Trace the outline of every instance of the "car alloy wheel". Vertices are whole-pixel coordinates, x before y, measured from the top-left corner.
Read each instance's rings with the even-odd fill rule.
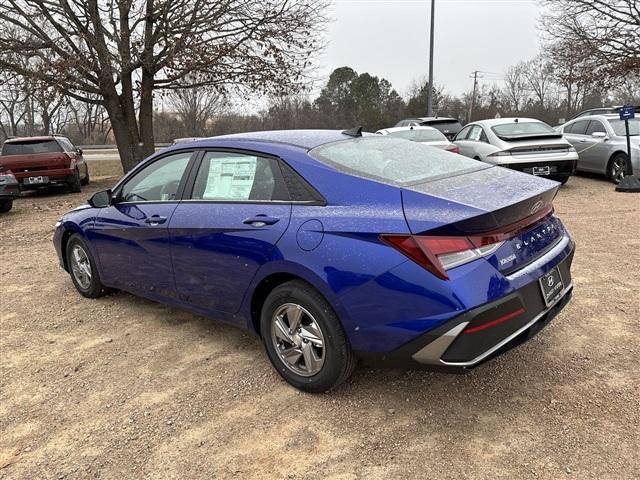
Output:
[[[91,285],[92,275],[91,263],[85,251],[80,244],[73,245],[72,254],[70,260],[72,273],[76,281],[81,288],[87,291]]]
[[[325,359],[325,342],[323,333],[316,319],[303,307],[294,303],[285,303],[276,309],[272,317],[271,328],[271,339],[279,358],[288,369],[300,376],[309,377],[317,374],[322,369]]]
[[[618,155],[612,160],[611,171],[611,177],[613,181],[617,184],[625,177],[626,169],[626,158],[622,155]]]

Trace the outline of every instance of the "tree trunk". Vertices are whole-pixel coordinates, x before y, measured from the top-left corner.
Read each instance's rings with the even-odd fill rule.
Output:
[[[137,129],[135,116],[131,117],[125,113],[121,103],[118,99],[111,99],[106,101],[105,106],[108,113],[115,138],[122,166],[125,173],[129,171],[142,159],[139,146],[139,139],[137,135]],[[135,136],[131,132],[136,132]]]
[[[151,155],[155,152],[155,146],[153,130],[153,74],[149,72],[143,67],[142,77],[141,81],[139,119],[140,139],[142,144],[141,151],[144,157]]]

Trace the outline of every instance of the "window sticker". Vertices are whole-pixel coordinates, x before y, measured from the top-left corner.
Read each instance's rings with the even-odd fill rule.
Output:
[[[246,200],[249,198],[256,174],[257,158],[244,156],[241,158],[223,158],[211,159],[209,169],[207,182],[203,197],[206,199],[216,199],[221,198],[233,200]]]

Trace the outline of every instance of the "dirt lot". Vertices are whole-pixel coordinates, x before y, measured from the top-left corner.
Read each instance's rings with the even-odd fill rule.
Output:
[[[561,190],[555,207],[578,241],[574,265],[575,297],[561,315],[534,340],[462,377],[417,371],[357,369],[352,379],[333,393],[315,396],[301,393],[285,384],[271,368],[259,341],[243,331],[119,292],[95,301],[78,296],[65,272],[58,268],[51,240],[55,222],[63,212],[83,201],[90,192],[110,186],[114,179],[101,178],[80,194],[48,193],[21,198],[10,213],[0,218],[1,251],[0,479],[68,478],[331,478],[335,479],[444,478],[640,478],[640,381],[638,333],[640,329],[640,196],[615,193],[612,185],[601,179],[577,177]]]

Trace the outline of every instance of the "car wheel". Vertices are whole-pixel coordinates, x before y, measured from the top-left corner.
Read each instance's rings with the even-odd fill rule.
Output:
[[[96,267],[96,263],[91,253],[84,240],[78,234],[74,234],[69,240],[66,247],[66,257],[70,275],[73,283],[80,294],[88,298],[97,298],[109,293],[110,289],[103,287]]]
[[[81,181],[81,185],[84,186],[88,185],[90,182],[90,177],[88,167],[85,162],[85,176]]]
[[[273,290],[265,300],[261,313],[261,329],[263,341],[268,355],[274,367],[283,378],[294,387],[309,392],[317,393],[326,391],[337,386],[350,376],[357,362],[341,324],[329,303],[314,289],[304,282],[295,280],[281,285]]]
[[[0,202],[0,213],[5,213],[9,212],[12,208],[13,204],[13,200],[10,200],[6,201]]]
[[[78,170],[76,169],[74,173],[73,179],[69,182],[68,187],[69,185],[69,190],[73,193],[77,193],[81,192],[81,180],[80,175]]]
[[[623,153],[617,153],[610,159],[607,171],[607,175],[610,180],[617,184],[623,179],[626,173],[627,163],[627,155]]]

